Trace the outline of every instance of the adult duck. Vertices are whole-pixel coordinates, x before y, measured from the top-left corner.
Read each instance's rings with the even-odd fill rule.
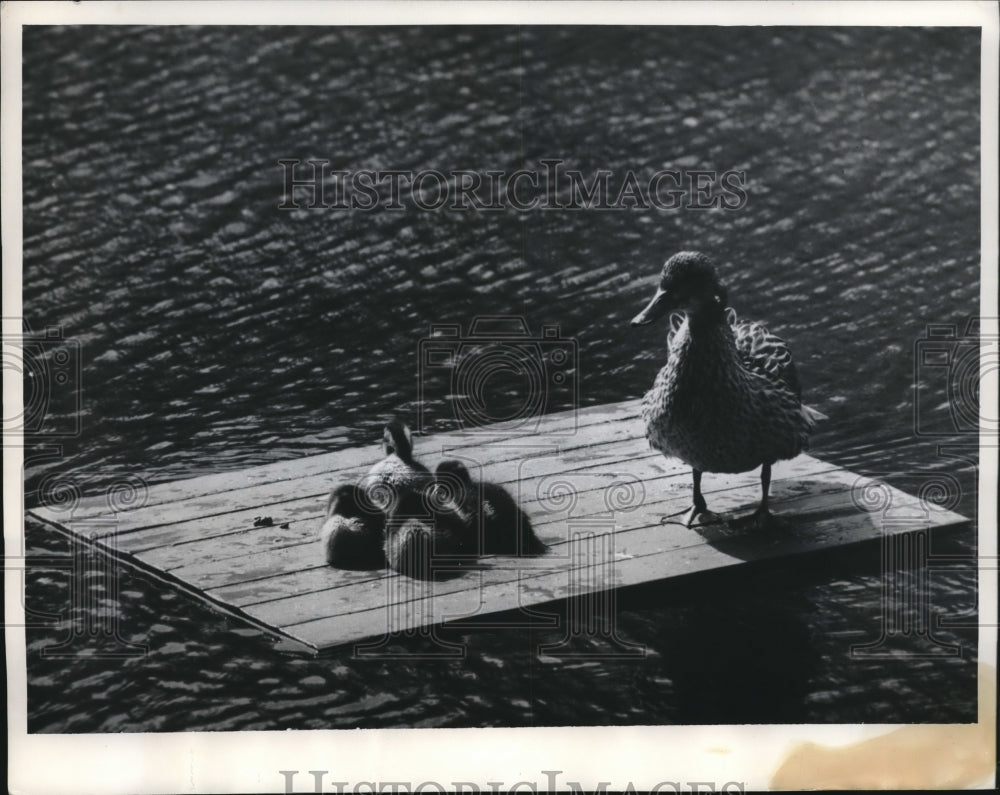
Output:
[[[727,292],[719,280],[712,261],[703,253],[687,251],[675,254],[664,264],[655,296],[631,322],[635,325],[646,325],[676,309],[684,314],[672,317],[667,339],[668,358],[641,404],[650,446],[691,466],[693,475],[693,504],[683,520],[690,527],[700,514],[709,513],[701,489],[702,472],[738,473],[761,467],[761,502],[749,521],[758,528],[769,524],[768,495],[773,462],[790,458],[807,448],[809,434],[817,420],[825,416],[801,403],[801,388],[788,346],[759,323],[737,321],[734,311],[726,309]]]
[[[381,446],[385,457],[372,466],[359,484],[366,490],[369,501],[384,511],[388,511],[401,493],[405,491],[421,491],[432,482],[433,478],[427,467],[415,460],[413,454],[412,432],[406,424],[398,420],[392,420],[384,428]]]

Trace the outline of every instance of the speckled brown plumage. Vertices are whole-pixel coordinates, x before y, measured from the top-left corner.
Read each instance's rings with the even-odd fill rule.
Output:
[[[766,463],[793,457],[808,447],[808,434],[813,424],[802,410],[795,367],[785,343],[758,323],[717,323],[693,326],[688,316],[668,336],[668,360],[642,401],[642,413],[651,446],[704,472],[743,472]]]
[[[793,457],[808,447],[809,433],[821,413],[802,405],[798,376],[787,345],[758,322],[738,322],[734,311],[726,308],[726,292],[709,257],[697,252],[681,252],[671,257],[663,267],[657,292],[646,308],[632,320],[633,325],[645,325],[677,308],[684,314],[672,316],[667,339],[667,362],[642,400],[642,412],[650,445],[670,457],[676,457],[692,467],[694,479],[694,503],[686,523],[707,510],[700,491],[701,472],[741,473],[761,466],[762,501],[755,517],[764,522],[768,516],[767,502],[771,463]]]

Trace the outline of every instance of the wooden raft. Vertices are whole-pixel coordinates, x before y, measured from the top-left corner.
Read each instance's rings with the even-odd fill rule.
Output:
[[[782,525],[766,532],[752,532],[738,520],[753,511],[759,501],[759,470],[735,475],[705,474],[703,491],[718,520],[689,530],[678,522],[691,500],[690,468],[649,448],[636,400],[544,416],[528,431],[522,423],[501,423],[471,432],[453,432],[415,438],[415,455],[432,469],[442,458],[461,458],[475,478],[503,484],[524,508],[551,551],[538,558],[488,557],[458,577],[432,582],[418,581],[387,571],[342,571],[326,566],[318,538],[327,494],[338,483],[356,481],[381,455],[378,444],[262,466],[235,473],[210,475],[152,486],[130,510],[111,510],[107,496],[85,498],[72,507],[41,506],[27,513],[205,600],[220,609],[317,652],[361,641],[374,650],[393,633],[416,631],[458,619],[470,625],[501,612],[552,625],[556,615],[529,608],[572,597],[614,594],[614,589],[754,561],[835,548],[896,533],[965,523],[965,517],[807,455],[774,465],[770,504]],[[271,517],[272,526],[254,527],[256,517]]]

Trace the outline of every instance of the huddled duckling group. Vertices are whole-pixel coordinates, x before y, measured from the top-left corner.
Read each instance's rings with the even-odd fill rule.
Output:
[[[359,483],[338,485],[330,495],[321,535],[327,564],[342,569],[378,569],[387,565],[399,573],[426,580],[438,572],[457,571],[481,555],[539,555],[547,548],[537,537],[528,518],[508,492],[498,484],[474,481],[465,465],[457,460],[443,460],[433,472],[413,458],[411,429],[397,420],[385,426],[382,442],[383,458],[372,467]]]

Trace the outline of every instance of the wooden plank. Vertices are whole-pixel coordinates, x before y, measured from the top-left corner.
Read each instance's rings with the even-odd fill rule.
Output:
[[[648,516],[616,522],[614,518],[588,523],[584,520],[571,521],[563,527],[563,537],[554,543],[549,554],[537,559],[489,558],[483,560],[485,581],[491,583],[516,580],[520,573],[534,570],[565,571],[581,564],[575,558],[577,554],[570,534],[581,532],[613,533],[615,546],[623,554],[645,554],[644,550],[677,549],[703,542],[705,537],[697,531],[677,525],[662,525],[658,522],[650,523]],[[281,628],[305,620],[303,616],[335,615],[355,611],[359,605],[370,603],[359,598],[356,592],[360,589],[367,593],[371,581],[360,580],[345,586],[320,568],[311,572],[315,583],[325,581],[328,587],[319,591],[289,590],[286,598],[254,604],[242,600],[233,602],[253,615],[266,616],[269,623]],[[785,502],[786,514],[813,518],[808,499],[793,501],[792,508]],[[473,586],[461,579],[441,582],[437,586],[442,593],[451,593]],[[725,523],[720,523],[718,528],[706,528],[701,532],[712,535],[729,532]],[[296,579],[300,589],[307,572],[301,571]],[[400,587],[390,583],[386,587]]]
[[[141,510],[200,497],[256,488],[262,485],[284,481],[295,481],[314,476],[321,476],[347,469],[370,466],[382,457],[376,441],[369,446],[349,448],[320,455],[282,461],[234,472],[221,472],[149,486]],[[415,446],[419,454],[424,447],[433,454],[446,449],[458,450],[469,447],[479,447],[511,440],[546,439],[564,439],[573,435],[573,430],[620,420],[635,419],[640,401],[634,400],[616,404],[601,404],[542,416],[535,430],[523,431],[519,421],[496,423],[478,430],[445,432],[428,437],[416,437]],[[77,520],[108,515],[108,503],[105,494],[83,497],[73,509],[73,518]],[[44,522],[57,523],[66,518],[58,510],[45,506],[38,506],[31,511]],[[433,445],[428,448],[423,439],[434,439]]]
[[[271,551],[298,545],[315,543],[324,517],[322,503],[316,502],[314,511],[303,518],[290,521],[287,528],[276,524],[269,527],[230,529],[190,540],[154,547],[134,553],[150,565],[168,572],[184,566],[192,566],[216,561],[223,565],[227,561],[247,555],[267,554]]]
[[[198,575],[185,574],[185,578],[213,591],[214,598],[242,607],[281,599],[302,600],[313,594],[384,577],[382,572],[372,573],[366,578],[354,576],[344,579],[338,570],[316,565],[319,553],[316,545],[306,544],[299,548],[298,564],[255,581],[235,574],[229,587],[208,584],[212,577],[226,579],[227,575],[209,567]],[[670,535],[677,525],[660,525],[658,515],[645,509],[613,515],[602,511],[595,514],[562,515],[550,525],[551,531],[542,535],[551,547],[549,554],[536,560],[509,558],[483,558],[485,565],[495,565],[496,560],[507,570],[528,567],[566,567],[568,559],[565,548],[574,524],[597,518],[607,527],[613,527],[620,539],[632,538],[631,531],[643,530],[654,535]],[[772,485],[774,511],[795,515],[828,505],[821,499],[825,493],[840,497],[834,503],[844,512],[844,492],[851,486],[839,472],[834,471],[832,479],[823,482],[823,487],[804,495],[800,479],[776,480]],[[744,481],[742,486],[732,486],[724,491],[713,492],[713,508],[724,513],[752,508],[759,498],[759,485],[748,480],[746,472],[730,477]],[[811,465],[820,471],[824,463],[804,456],[797,471],[805,472],[804,465]],[[677,503],[668,497],[649,504],[657,508]],[[349,593],[344,593],[342,604],[363,604]],[[333,602],[320,606],[325,596],[316,597],[317,610],[332,609]]]
[[[841,516],[796,524],[793,529],[769,534],[736,535],[710,543],[703,539],[696,543],[684,545],[657,544],[648,536],[617,551],[612,563],[606,558],[590,566],[511,578],[459,591],[445,591],[387,605],[383,603],[372,608],[304,622],[284,627],[284,632],[312,646],[321,649],[370,638],[373,626],[381,628],[383,632],[405,631],[462,617],[467,620],[478,615],[478,605],[489,605],[488,613],[541,605],[613,587],[617,588],[740,564],[748,560],[762,560],[795,555],[830,547],[880,538],[886,530],[902,529],[897,524],[884,527],[876,515],[858,512],[847,521]],[[945,525],[963,518],[943,511],[937,518]],[[248,614],[268,615],[266,611],[247,608]]]
[[[337,472],[304,477],[293,482],[283,481],[268,483],[251,488],[234,489],[223,493],[197,496],[164,505],[148,506],[115,514],[103,513],[93,517],[72,515],[75,522],[92,518],[114,522],[119,536],[150,529],[157,531],[158,544],[173,543],[169,528],[193,520],[201,522],[214,517],[225,523],[231,514],[239,514],[240,521],[258,515],[269,506],[281,505],[296,513],[301,500],[322,500],[338,483],[358,481],[379,458],[377,454],[369,462]],[[593,426],[582,429],[579,435],[564,440],[561,448],[556,437],[533,437],[537,442],[509,441],[491,448],[493,458],[478,445],[455,449],[447,448],[441,458],[459,455],[473,469],[475,461],[488,461],[491,466],[505,461],[516,463],[553,450],[558,450],[567,454],[574,450],[593,449],[597,440],[603,443],[620,440],[649,452],[641,427],[633,421]],[[425,462],[433,467],[440,458],[425,458]],[[65,524],[66,520],[48,517],[48,521]],[[184,540],[181,528],[177,541]]]
[[[114,534],[120,547],[130,552],[136,553],[158,547],[190,542],[200,539],[227,535],[252,528],[255,518],[265,515],[270,516],[276,525],[322,515],[329,490],[302,498],[274,502],[249,508],[187,519],[174,523],[135,528],[122,524],[111,517],[98,520],[105,522],[96,532],[102,537]],[[665,458],[647,448],[643,440],[633,439],[621,442],[619,448],[612,445],[586,448],[589,450],[608,450],[605,455],[592,454],[583,455],[575,449],[543,455],[536,450],[533,457],[518,456],[512,451],[505,452],[511,458],[473,471],[492,482],[508,483],[521,472],[537,471],[540,478],[544,474],[554,474],[558,467],[601,460],[609,464],[616,461],[627,461],[641,455],[660,471],[672,471]],[[355,470],[353,480],[359,479],[368,469]],[[492,477],[490,473],[495,473],[500,477]]]
[[[643,492],[648,487],[640,481],[654,480],[663,475],[689,477],[689,470],[678,462],[669,460],[649,449],[641,438],[591,447],[585,451],[536,451],[532,457],[513,457],[509,450],[500,454],[503,460],[472,470],[478,478],[515,487],[510,489],[519,502],[530,503],[540,499],[550,506],[566,486],[566,479],[558,472],[561,466],[564,474],[572,473],[573,487],[579,492],[616,483],[633,483]],[[314,496],[161,526],[156,526],[129,533],[120,531],[117,525],[111,523],[95,531],[103,536],[117,533],[116,545],[132,553],[244,533],[253,529],[254,519],[262,515],[271,516],[276,526],[321,517],[327,496],[325,492]],[[779,462],[775,468],[774,478],[798,476],[799,472],[787,468],[790,462]],[[703,485],[707,493],[713,489],[713,483],[725,482],[726,475],[707,476]],[[623,488],[618,486],[614,488],[620,497]],[[585,467],[575,465],[585,462],[590,464]],[[757,477],[750,472],[743,477]],[[557,478],[544,478],[559,473]],[[589,478],[592,485],[584,483]]]
[[[572,516],[581,517],[609,513],[609,505],[616,505],[614,494],[615,484],[623,482],[617,469],[609,473],[603,463],[592,464],[573,471],[566,471],[567,461],[555,455],[541,460],[533,460],[531,470],[539,474],[523,482],[524,490],[511,490],[547,544],[559,541],[564,531],[549,527]],[[261,579],[259,555],[252,551],[237,558],[222,558],[211,552],[201,564],[191,562],[173,573],[205,589]],[[629,461],[635,473],[635,483],[642,476],[650,486],[663,486],[663,491],[676,497],[690,491],[686,474],[681,472],[652,478],[667,462],[657,454]],[[773,492],[779,500],[787,486],[794,493],[802,493],[801,478],[810,473],[830,470],[828,465],[806,455],[774,469]],[[297,545],[287,545],[275,552],[274,576],[284,572],[301,573],[322,560],[317,544],[304,543]],[[709,495],[741,485],[748,485],[751,502],[759,495],[755,473],[720,476],[713,482],[717,489],[704,491]],[[155,550],[139,557],[154,565],[163,562],[165,554]],[[668,487],[667,481],[679,479],[683,474],[685,482]],[[125,536],[123,548],[132,551],[130,536]],[[649,499],[649,494],[644,491],[638,496],[641,501]],[[561,496],[573,494],[572,502],[563,501]],[[638,501],[635,506],[625,505],[629,509],[640,508]],[[556,482],[549,476],[558,473]]]

